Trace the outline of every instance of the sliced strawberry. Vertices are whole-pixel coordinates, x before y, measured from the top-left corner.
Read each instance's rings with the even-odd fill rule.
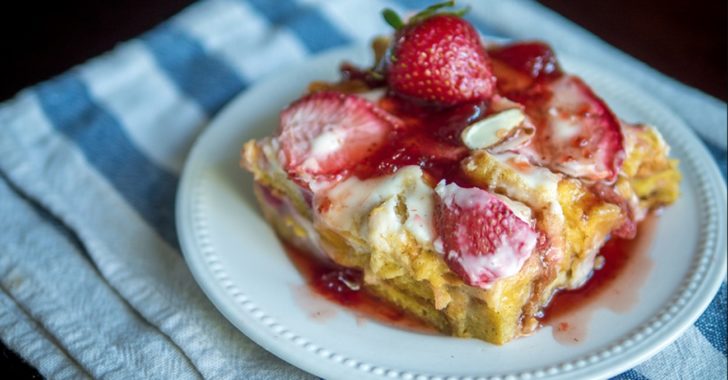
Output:
[[[499,93],[513,100],[520,102],[540,95],[538,83],[558,78],[562,73],[554,53],[548,45],[538,42],[521,42],[512,44],[497,46],[488,50],[491,60],[494,74],[497,79],[497,88]]]
[[[573,177],[611,182],[615,180],[624,157],[623,138],[619,122],[605,103],[578,77],[563,74],[553,52],[548,45],[537,42],[529,42],[508,45],[491,49],[489,53],[493,60],[499,91],[505,96],[526,106],[526,111],[537,127],[534,146],[543,164]]]
[[[535,79],[555,78],[561,75],[561,71],[555,55],[552,49],[547,44],[540,42],[521,42],[512,44],[495,47],[487,52],[492,59],[503,63],[523,74]]]
[[[574,177],[611,182],[615,180],[624,158],[623,138],[619,122],[607,105],[580,79],[574,76],[563,76],[544,85],[548,96],[535,96],[526,101],[526,111],[537,124],[535,147],[545,164],[553,169]]]
[[[485,288],[496,279],[517,273],[536,247],[540,236],[531,225],[528,216],[523,216],[521,210],[513,203],[479,188],[462,188],[453,183],[447,185],[442,181],[436,186],[437,200],[435,221],[436,227],[442,246],[440,250],[450,268],[469,285]]]
[[[400,95],[425,102],[448,106],[469,101],[488,99],[495,91],[495,81],[488,56],[481,43],[478,33],[467,21],[453,14],[437,14],[427,17],[414,17],[410,24],[405,25],[397,32],[387,65],[387,80],[391,90]]]
[[[281,113],[279,139],[282,151],[284,168],[291,177],[299,183],[308,185],[311,180],[334,178],[343,174],[349,169],[380,148],[386,142],[387,136],[395,127],[398,121],[374,104],[356,96],[331,92],[319,92],[307,96],[293,103]]]

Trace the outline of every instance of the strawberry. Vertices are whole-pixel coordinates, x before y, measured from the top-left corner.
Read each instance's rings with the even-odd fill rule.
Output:
[[[592,180],[611,182],[615,180],[624,157],[623,138],[619,122],[605,102],[594,94],[587,84],[577,77],[563,74],[553,52],[548,45],[537,42],[525,42],[494,48],[489,51],[494,63],[495,72],[498,77],[498,89],[501,94],[526,106],[526,113],[536,125],[536,134],[533,145],[539,156],[542,164],[570,176]]]
[[[497,279],[517,273],[525,261],[536,248],[540,236],[531,225],[530,216],[523,216],[512,206],[516,205],[501,197],[478,188],[463,188],[453,183],[446,185],[442,180],[436,187],[436,200],[435,219],[436,229],[442,246],[438,248],[442,253],[450,269],[461,277],[463,281],[469,285],[484,288]]]
[[[548,165],[553,169],[574,177],[611,182],[615,181],[624,157],[623,137],[619,122],[607,105],[580,79],[574,76],[564,76],[549,83],[546,88],[551,94],[549,100],[525,109],[537,120],[536,147]]]
[[[561,75],[561,71],[555,55],[552,49],[547,44],[540,42],[521,42],[497,47],[488,51],[489,56],[495,61],[499,61],[520,72],[534,79],[551,78],[555,78]]]
[[[397,29],[386,67],[386,78],[390,88],[393,92],[404,97],[443,106],[449,106],[463,102],[488,99],[495,91],[495,78],[492,73],[489,59],[476,30],[456,13],[437,13],[437,9],[453,4],[449,2],[435,5],[416,15],[405,26],[391,10],[384,10],[385,19]]]
[[[282,154],[281,161],[288,175],[300,184],[308,186],[311,181],[341,178],[348,170],[384,145],[388,134],[400,123],[397,119],[369,101],[356,96],[333,92],[317,92],[304,97],[291,104],[281,113],[279,138]]]

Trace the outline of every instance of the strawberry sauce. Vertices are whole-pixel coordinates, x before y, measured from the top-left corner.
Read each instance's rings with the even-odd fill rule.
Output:
[[[360,179],[364,179],[392,174],[399,168],[409,165],[418,165],[429,175],[434,185],[442,179],[460,184],[462,186],[469,185],[469,181],[463,176],[459,168],[460,161],[468,154],[468,150],[460,140],[460,133],[469,125],[486,115],[488,105],[484,102],[472,102],[445,108],[417,104],[390,94],[380,100],[378,105],[404,122],[404,126],[394,131],[386,145],[357,165],[352,173]]]
[[[554,338],[563,344],[577,344],[585,339],[589,328],[593,313],[599,309],[608,309],[617,313],[626,313],[639,302],[639,290],[654,266],[654,262],[649,256],[649,250],[656,223],[657,216],[649,215],[647,219],[640,223],[637,237],[631,240],[618,238],[613,238],[602,247],[600,254],[604,259],[604,266],[594,272],[591,278],[579,289],[558,292],[544,311],[544,316],[541,321],[543,325],[552,326]]]
[[[435,334],[435,330],[417,319],[383,301],[371,294],[362,287],[362,274],[359,270],[341,267],[330,262],[324,262],[311,254],[286,244],[286,250],[287,254],[298,270],[304,277],[310,290],[309,294],[299,291],[295,292],[312,317],[320,319],[324,316],[329,316],[335,312],[327,308],[325,304],[318,303],[310,296],[318,296],[345,307],[355,313],[359,321],[372,320],[388,325],[406,330],[422,333]]]
[[[552,334],[558,342],[569,345],[578,344],[586,339],[593,313],[598,309],[608,309],[618,313],[628,312],[639,300],[639,290],[654,266],[654,262],[648,255],[657,218],[651,215],[640,224],[637,238],[632,240],[613,238],[602,247],[600,254],[605,260],[604,267],[595,271],[585,285],[578,289],[558,292],[543,313],[542,325],[552,327]],[[394,327],[419,333],[436,334],[435,329],[371,294],[362,285],[362,273],[356,269],[344,268],[333,263],[320,260],[314,255],[286,244],[287,254],[298,270],[305,277],[309,292],[297,290],[296,294],[305,310],[315,319],[324,319],[337,312],[318,301],[323,298],[353,311],[360,322],[372,320]]]

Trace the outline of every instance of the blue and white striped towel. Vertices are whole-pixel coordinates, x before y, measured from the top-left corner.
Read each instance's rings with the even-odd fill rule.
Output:
[[[386,5],[402,11],[421,8],[426,1],[399,1],[392,4],[369,0],[333,1],[299,0],[202,1],[148,33],[54,79],[26,90],[0,106],[0,339],[49,378],[256,378],[307,377],[305,373],[280,361],[238,332],[215,310],[195,284],[179,252],[174,225],[174,197],[180,171],[190,146],[209,120],[227,101],[258,79],[304,60],[309,56],[331,48],[364,41],[388,30],[377,12]],[[657,73],[532,1],[479,1],[469,17],[485,34],[514,38],[541,38],[554,44],[558,50],[590,57],[650,91],[682,116],[704,139],[725,173],[726,104]],[[677,341],[649,361],[619,376],[624,379],[726,378],[726,284],[703,316]]]

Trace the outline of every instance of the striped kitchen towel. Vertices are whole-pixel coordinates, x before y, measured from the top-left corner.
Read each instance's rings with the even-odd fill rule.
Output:
[[[195,284],[180,253],[174,223],[174,199],[181,168],[192,143],[209,121],[230,99],[266,75],[302,62],[309,56],[336,47],[368,41],[373,35],[388,32],[378,12],[387,5],[403,13],[432,2],[408,1],[220,0],[199,2],[152,31],[58,77],[25,90],[0,106],[0,339],[48,378],[298,378],[310,376],[264,351],[238,331],[217,312]],[[668,78],[602,42],[594,36],[534,2],[489,0],[476,3],[468,17],[484,34],[508,38],[539,38],[551,42],[558,50],[589,57],[639,85],[672,108],[699,133],[726,175],[726,104]],[[713,379],[726,377],[726,283],[705,313],[682,337],[650,360],[619,376],[624,379],[663,379],[671,377]]]

